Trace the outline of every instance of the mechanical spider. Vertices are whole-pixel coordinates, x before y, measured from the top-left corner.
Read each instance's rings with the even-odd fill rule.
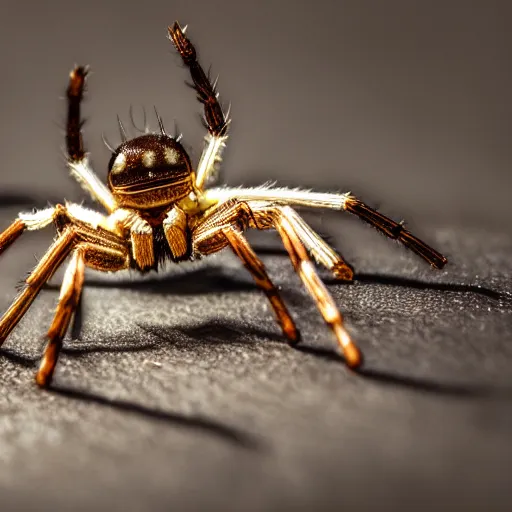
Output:
[[[42,288],[69,255],[70,259],[63,278],[60,295],[53,321],[47,335],[47,343],[36,377],[37,385],[44,387],[50,385],[64,338],[81,295],[86,267],[107,272],[134,269],[141,272],[158,270],[165,261],[177,263],[206,256],[228,247],[238,256],[267,297],[284,334],[292,345],[301,339],[296,325],[264,266],[242,233],[248,229],[275,229],[280,236],[295,269],[335,336],[347,364],[355,369],[362,362],[361,354],[345,328],[338,308],[317,273],[310,258],[329,269],[339,280],[350,281],[353,277],[352,268],[294,211],[293,206],[344,210],[356,215],[389,237],[399,241],[436,268],[441,269],[447,262],[446,258],[410,233],[404,227],[374,210],[350,194],[322,193],[269,186],[250,188],[207,188],[214,176],[227,140],[230,120],[219,102],[217,89],[198,62],[195,48],[185,34],[187,30],[175,22],[168,30],[169,37],[191,75],[193,88],[204,108],[204,121],[208,132],[198,165],[195,169],[179,138],[168,135],[158,114],[159,132],[150,132],[146,126],[142,135],[129,140],[119,119],[122,142],[112,153],[109,166],[107,187],[92,171],[82,139],[80,110],[88,68],[78,66],[71,71],[67,91],[68,106],[66,144],[68,166],[71,174],[106,211],[106,215],[69,202],[30,213],[22,213],[0,236],[0,254],[26,230],[38,230],[54,223],[58,236],[25,281],[25,285],[0,321],[0,346],[27,311]]]

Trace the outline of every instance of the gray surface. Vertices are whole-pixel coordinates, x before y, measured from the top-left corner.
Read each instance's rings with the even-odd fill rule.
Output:
[[[333,338],[304,294],[286,258],[278,254],[264,256],[273,276],[280,285],[303,332],[303,350],[293,350],[283,341],[264,297],[230,254],[142,281],[137,276],[112,279],[90,274],[77,324],[59,364],[54,392],[42,392],[33,385],[34,364],[57,297],[56,287],[45,290],[6,344],[0,360],[0,490],[3,508],[101,510],[122,504],[124,510],[283,510],[339,509],[430,510],[508,510],[511,498],[512,354],[512,238],[499,230],[445,226],[424,220],[413,224],[417,231],[452,259],[446,271],[434,273],[411,255],[350,217],[325,215],[321,227],[335,234],[334,240],[360,272],[355,285],[328,284],[367,360],[362,375],[351,374],[335,355]],[[49,241],[49,234],[28,235],[2,257],[0,307],[7,307],[18,277],[32,265],[34,252],[40,255]],[[253,241],[261,248],[270,242],[266,235]]]

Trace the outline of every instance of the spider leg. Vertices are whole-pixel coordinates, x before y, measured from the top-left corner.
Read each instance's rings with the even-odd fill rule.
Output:
[[[106,226],[108,222],[107,218],[99,213],[76,204],[71,203],[67,203],[66,206],[60,205],[53,206],[28,213],[24,212],[19,213],[17,218],[4,232],[0,234],[0,255],[22,235],[26,231],[36,231],[44,228],[56,221],[60,216],[69,217],[76,221],[95,226],[101,225]],[[118,210],[122,215],[124,210]]]
[[[90,195],[95,200],[102,204],[109,213],[113,212],[117,206],[113,196],[105,184],[99,179],[90,166],[88,156],[84,148],[82,133],[81,129],[83,124],[80,111],[87,74],[87,69],[79,65],[70,72],[69,84],[67,90],[67,96],[68,106],[66,132],[66,146],[68,157],[68,166],[71,174]]]
[[[35,299],[45,283],[49,280],[64,260],[77,245],[83,246],[85,250],[85,261],[86,265],[101,271],[114,271],[128,268],[130,258],[128,245],[125,240],[107,227],[109,219],[98,213],[75,204],[70,203],[65,206],[59,205],[32,213],[19,215],[19,219],[0,236],[0,240],[12,238],[4,234],[21,232],[21,228],[14,229],[12,226],[20,226],[23,222],[23,228],[30,230],[41,229],[54,221],[59,231],[59,235],[36,266],[25,282],[25,286],[0,320],[0,346],[21,319]]]
[[[344,260],[342,256],[338,253],[310,227],[302,217],[294,210],[290,208],[288,212],[293,222],[296,233],[311,255],[316,262],[324,266],[332,272],[337,279],[349,282],[353,281],[354,272],[348,263]]]
[[[293,263],[295,269],[309,293],[314,299],[324,319],[333,331],[349,367],[356,367],[360,365],[362,357],[357,347],[344,327],[342,317],[329,293],[316,272],[296,229],[297,222],[290,207],[282,207],[264,202],[242,202],[235,199],[231,199],[212,208],[194,228],[192,233],[194,250],[200,254],[210,254],[218,251],[228,245],[228,239],[227,230],[244,230],[250,227],[261,229],[275,228],[281,237]]]
[[[76,231],[78,239],[93,240],[88,242],[79,241],[76,246],[63,278],[59,300],[52,324],[47,334],[48,341],[36,377],[37,384],[42,387],[50,386],[62,346],[64,337],[69,327],[71,319],[79,302],[84,280],[85,266],[101,271],[116,271],[128,269],[130,260],[128,247],[118,243],[113,239],[107,240],[79,228]]]
[[[353,368],[357,367],[361,364],[362,358],[360,351],[352,340],[344,326],[342,317],[333,299],[318,275],[308,255],[305,247],[298,234],[296,217],[291,207],[286,207],[275,206],[270,203],[249,203],[257,228],[262,229],[275,228],[280,236],[296,271],[308,291],[316,303],[325,321],[330,327],[334,333],[348,365]]]
[[[362,220],[368,223],[388,237],[399,241],[406,247],[428,262],[431,266],[437,269],[442,269],[448,261],[447,258],[405,229],[403,225],[394,221],[371,208],[358,199],[352,196],[347,196],[345,203],[345,210],[356,215]]]
[[[64,229],[25,281],[26,285],[0,320],[0,347],[8,335],[21,319],[35,299],[43,286],[51,277],[59,266],[69,254],[75,242],[76,236],[76,229],[72,226]]]
[[[448,261],[444,256],[404,228],[403,224],[396,222],[373,209],[349,193],[339,194],[313,192],[304,190],[272,187],[272,185],[252,188],[214,188],[204,191],[204,198],[205,204],[213,204],[235,198],[241,201],[269,201],[277,205],[282,205],[319,208],[327,208],[337,210],[343,210],[356,215],[361,219],[374,227],[385,235],[400,242],[426,261],[433,267],[437,269],[442,269]]]
[[[236,229],[232,228],[223,231],[229,244],[234,252],[241,260],[246,268],[252,275],[257,285],[263,290],[269,301],[273,309],[284,334],[293,345],[300,340],[300,334],[291,316],[276,287],[270,278],[263,263],[257,256],[246,239],[241,232]]]
[[[249,220],[250,212],[245,203],[239,203],[231,200],[228,204],[224,204],[202,219],[200,223],[196,225],[192,233],[192,240],[194,251],[197,255],[209,255],[229,246],[240,259],[253,277],[256,283],[265,293],[273,309],[284,334],[293,345],[300,340],[300,335],[291,316],[276,287],[268,275],[263,263],[255,253],[241,231],[249,226]]]
[[[204,71],[197,60],[196,49],[185,35],[185,30],[180,27],[179,23],[175,22],[168,30],[169,36],[184,63],[188,67],[193,82],[192,86],[196,91],[198,100],[204,105],[204,121],[208,131],[205,141],[206,143],[196,170],[196,186],[200,189],[215,176],[217,167],[221,160],[221,156],[226,142],[229,123],[229,113],[225,114],[218,100],[218,93],[216,89],[216,81],[212,84],[209,77]]]
[[[25,229],[25,224],[22,220],[18,218],[3,232],[0,235],[0,255],[14,242],[22,235]]]
[[[329,208],[340,208],[341,200],[339,195],[302,191],[291,189],[274,189],[266,187],[248,189],[224,188],[207,189],[204,194],[206,204],[228,201],[234,197],[241,200],[268,200],[276,204],[294,204],[304,206],[321,206]],[[297,212],[290,210],[295,219],[295,228],[299,237],[315,261],[330,270],[338,280],[349,282],[353,280],[354,271],[343,257],[315,232]],[[238,192],[242,192],[240,198]]]
[[[69,327],[70,322],[78,304],[83,286],[85,267],[84,249],[79,247],[74,251],[63,278],[59,300],[56,312],[52,323],[47,335],[48,341],[36,377],[36,381],[39,386],[45,387],[50,384],[62,345],[63,339]]]
[[[57,206],[35,211],[31,213],[19,213],[17,218],[4,232],[0,234],[0,255],[23,234],[25,230],[38,230],[47,226],[53,222],[57,211],[61,207]]]

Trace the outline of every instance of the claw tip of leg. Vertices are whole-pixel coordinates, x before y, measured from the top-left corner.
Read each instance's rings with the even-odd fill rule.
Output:
[[[293,346],[295,346],[300,343],[301,339],[302,339],[300,331],[296,330],[293,333],[288,336],[288,340],[290,345]]]
[[[36,374],[36,376],[35,381],[40,388],[47,388],[50,386],[52,379],[52,375],[49,375],[40,371]]]
[[[336,278],[341,281],[352,282],[354,278],[354,273],[352,269],[348,265],[344,264],[336,264],[332,270]]]
[[[344,347],[344,354],[347,365],[352,369],[356,369],[361,366],[363,361],[363,357],[361,352],[354,343],[350,343],[350,344]]]

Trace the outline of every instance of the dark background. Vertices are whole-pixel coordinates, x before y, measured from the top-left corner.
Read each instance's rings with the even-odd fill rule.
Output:
[[[43,333],[49,324],[58,292],[47,289],[5,345],[0,360],[0,490],[2,504],[37,509],[109,507],[122,504],[125,510],[212,509],[226,510],[327,509],[393,509],[508,510],[510,501],[512,363],[510,193],[512,183],[510,25],[510,2],[302,1],[258,2],[190,1],[4,3],[0,20],[2,192],[1,230],[18,210],[66,199],[82,201],[81,189],[67,176],[62,151],[66,80],[73,63],[92,65],[85,115],[86,142],[99,175],[105,177],[109,153],[100,140],[102,131],[117,144],[116,113],[128,123],[128,107],[157,106],[169,129],[176,118],[195,162],[200,156],[203,133],[194,94],[182,84],[187,77],[166,38],[166,26],[178,18],[199,50],[201,62],[219,76],[220,99],[232,104],[232,133],[222,176],[230,184],[256,184],[269,180],[327,190],[350,190],[398,219],[405,217],[416,232],[448,255],[451,264],[439,274],[353,219],[328,214],[311,222],[329,234],[359,272],[354,286],[328,285],[368,358],[361,377],[348,372],[332,351],[333,341],[283,256],[266,254],[265,260],[290,303],[305,337],[304,351],[292,351],[280,338],[264,299],[232,256],[220,257],[202,266],[141,282],[132,277],[114,286],[91,274],[80,314],[60,364],[54,392],[39,392],[31,381]],[[49,244],[51,233],[27,235],[1,259],[0,306],[7,309],[17,282]]]

